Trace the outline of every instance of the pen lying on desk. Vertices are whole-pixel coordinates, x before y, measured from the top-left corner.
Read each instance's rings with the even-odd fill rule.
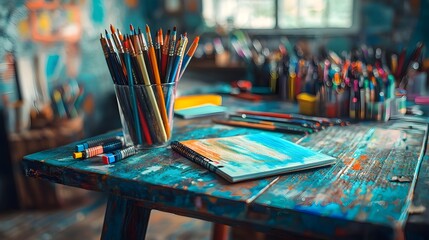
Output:
[[[252,115],[242,114],[234,115],[236,114],[232,114],[228,117],[234,120],[251,120],[258,121],[270,123],[272,122],[275,123],[281,123],[286,124],[303,127],[304,128],[308,128],[316,131],[321,130],[324,128],[320,123],[316,122],[298,119],[290,119],[271,117]]]
[[[135,155],[137,152],[136,148],[134,146],[130,146],[130,147],[123,149],[117,150],[110,153],[107,153],[102,156],[102,160],[104,164],[110,164],[126,158],[130,156]]]
[[[110,137],[99,137],[92,140],[87,141],[76,145],[75,147],[75,151],[78,152],[84,151],[84,150],[89,148],[92,147],[104,144],[104,143],[111,142],[115,140],[118,140],[123,139],[122,132],[121,135]]]
[[[288,119],[298,119],[316,122],[324,126],[331,126],[336,125],[345,126],[350,124],[350,123],[341,119],[333,118],[316,117],[300,115],[296,114],[291,114],[279,113],[269,112],[249,111],[239,111],[237,112],[241,114],[252,115],[261,116],[272,117]]]
[[[303,129],[299,127],[285,126],[279,126],[275,124],[268,125],[270,124],[255,123],[242,121],[232,120],[216,119],[211,120],[215,123],[226,125],[241,127],[245,127],[259,129],[286,133],[299,134],[308,134],[312,132],[312,130],[310,129]]]

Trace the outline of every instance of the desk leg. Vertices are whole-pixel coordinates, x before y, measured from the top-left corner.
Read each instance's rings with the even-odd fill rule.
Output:
[[[101,239],[107,239],[105,240],[115,239],[145,239],[146,232],[151,209],[144,208],[136,205],[136,201],[113,195],[110,195],[108,201],[104,221]]]
[[[212,240],[225,240],[229,239],[230,229],[230,227],[226,225],[215,223],[213,224],[212,233]]]

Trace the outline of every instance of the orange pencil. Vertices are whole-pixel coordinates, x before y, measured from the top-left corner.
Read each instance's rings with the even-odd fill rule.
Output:
[[[154,47],[152,42],[152,38],[150,33],[150,29],[148,25],[146,25],[146,30],[148,41],[148,47],[150,59],[150,61],[152,65],[154,78],[160,103],[159,101],[158,107],[159,106],[164,125],[168,140],[170,137],[170,126],[168,120],[166,109],[166,105],[163,92],[161,85],[161,82],[158,68],[157,59],[155,53]]]

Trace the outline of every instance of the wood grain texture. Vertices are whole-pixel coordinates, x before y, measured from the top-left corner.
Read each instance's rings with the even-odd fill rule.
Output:
[[[395,238],[402,234],[402,228],[407,218],[407,211],[411,196],[413,183],[417,178],[416,168],[420,163],[427,126],[423,125],[414,125],[414,129],[409,129],[409,124],[390,122],[386,124],[364,124],[354,125],[344,128],[331,127],[325,131],[310,136],[300,144],[338,158],[337,164],[330,168],[286,175],[281,177],[277,182],[252,203],[251,207],[253,211],[265,217],[268,225],[301,233],[311,232],[318,235],[349,239],[354,237],[359,238],[363,237],[376,239]],[[411,178],[412,182],[397,182],[389,181],[395,176],[406,176]]]
[[[429,232],[428,228],[429,224],[429,156],[429,152],[428,143],[426,143],[426,146],[424,158],[423,158],[419,169],[419,173],[414,192],[413,193],[413,197],[412,204],[411,208],[414,208],[414,212],[410,212],[408,220],[405,227],[405,233],[406,239],[429,239]]]
[[[310,236],[333,237],[347,239],[353,238],[384,239],[394,238],[403,234],[403,229],[417,176],[417,170],[420,163],[424,143],[427,133],[427,123],[412,123],[412,129],[409,123],[398,121],[391,121],[387,123],[365,123],[344,127],[332,127],[303,139],[297,135],[283,135],[286,140],[297,141],[302,145],[338,158],[338,163],[330,167],[234,184],[230,184],[214,174],[175,153],[169,147],[142,151],[136,155],[111,165],[103,165],[99,159],[79,161],[72,159],[73,145],[34,154],[25,157],[24,163],[27,175],[81,188],[105,192],[136,200],[135,204],[148,209],[155,209],[232,225],[246,225],[262,231],[272,231],[277,233],[288,232]],[[203,138],[232,136],[251,133],[259,133],[259,130],[231,127],[211,124],[210,119],[187,120],[175,119],[173,140],[183,140]],[[263,110],[286,112],[291,105],[274,102],[245,103],[227,98],[223,104],[231,106],[231,110]],[[388,181],[397,176],[408,176],[412,182],[398,182]]]

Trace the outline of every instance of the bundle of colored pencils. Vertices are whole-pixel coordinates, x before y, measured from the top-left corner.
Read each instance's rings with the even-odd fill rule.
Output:
[[[197,36],[185,54],[188,38],[186,32],[177,39],[177,30],[175,26],[172,31],[168,30],[167,34],[163,37],[162,28],[156,32],[156,40],[152,40],[150,28],[146,24],[146,38],[139,27],[138,31],[130,24],[130,33],[124,35],[112,25],[110,25],[111,35],[105,29],[105,37],[101,34],[100,41],[111,76],[114,83],[120,109],[127,125],[124,129],[128,131],[134,145],[161,145],[167,143],[171,137],[171,111],[174,98],[174,89],[185,71],[198,45],[199,37]]]
[[[129,84],[130,80],[135,84],[146,84],[144,85],[167,83],[175,82],[179,81],[187,67],[197,48],[200,36],[196,36],[185,55],[185,52],[188,41],[187,33],[182,34],[178,37],[177,30],[175,26],[171,32],[169,29],[164,37],[162,29],[159,29],[156,34],[156,41],[152,41],[150,29],[146,24],[146,39],[140,28],[136,29],[130,24],[130,34],[123,35],[119,29],[115,29],[114,25],[110,25],[111,35],[105,29],[105,38],[101,33],[100,40],[101,44],[112,79],[115,84],[124,85]],[[128,54],[130,58],[130,67],[133,73],[131,79],[128,77],[126,59]]]

